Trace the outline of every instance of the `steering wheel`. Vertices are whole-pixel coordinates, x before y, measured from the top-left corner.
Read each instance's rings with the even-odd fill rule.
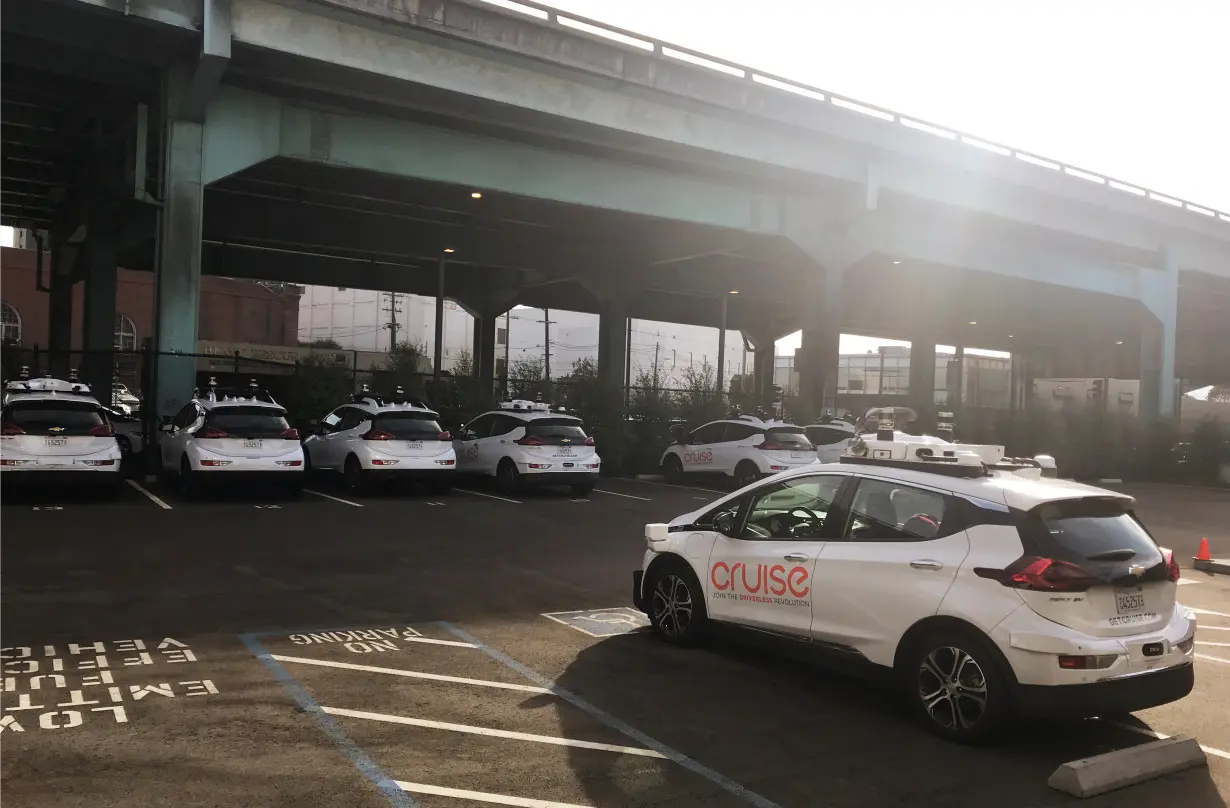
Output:
[[[804,516],[805,521],[797,523],[789,528],[789,532],[791,536],[797,535],[797,531],[805,526],[814,533],[815,530],[822,526],[823,520],[819,515],[810,509],[802,506],[795,506],[788,511],[788,516],[795,516],[797,512],[801,512]]]

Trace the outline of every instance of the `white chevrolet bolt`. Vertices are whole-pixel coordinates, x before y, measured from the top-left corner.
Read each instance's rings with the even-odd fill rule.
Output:
[[[778,420],[765,420],[753,415],[741,415],[737,417],[708,423],[677,439],[662,455],[660,464],[667,481],[677,483],[692,475],[722,475],[733,478],[737,485],[745,485],[763,477],[818,462],[817,453],[804,428]]]
[[[440,426],[438,413],[420,401],[406,396],[400,388],[391,396],[383,396],[364,390],[352,396],[350,402],[332,411],[319,422],[314,433],[303,442],[309,470],[340,472],[345,485],[352,491],[359,492],[378,482],[414,481],[424,483],[433,494],[449,494],[452,490],[457,468],[451,435]]]
[[[117,491],[123,480],[120,473],[122,455],[106,411],[85,384],[78,382],[74,375],[67,381],[50,378],[28,379],[28,370],[23,368],[23,378],[8,383],[5,387],[0,423],[0,472],[5,487],[20,485],[64,485],[97,484]]]
[[[647,552],[634,578],[634,599],[662,638],[688,645],[716,626],[741,629],[869,665],[894,675],[922,722],[941,737],[964,742],[979,740],[1015,715],[1023,719],[1121,714],[1179,700],[1194,688],[1195,615],[1175,601],[1180,570],[1173,552],[1158,546],[1134,512],[1131,496],[1045,476],[1043,459],[1004,458],[1001,447],[928,443],[890,434],[862,436],[862,453],[834,463],[796,470],[745,488],[668,523],[646,525]]]
[[[183,497],[193,498],[206,486],[260,482],[281,486],[292,499],[302,494],[304,475],[304,456],[298,431],[287,424],[286,411],[264,390],[254,383],[245,390],[221,390],[211,382],[208,392],[201,396],[198,391],[171,421],[160,426],[159,452],[163,474],[175,481]]]
[[[552,410],[548,404],[523,400],[502,401],[498,409],[483,414],[470,421],[454,438],[459,473],[494,476],[503,493],[513,494],[528,486],[568,486],[575,496],[585,496],[592,492],[600,472],[601,460],[596,451],[594,438],[586,434],[582,419],[559,410]]]

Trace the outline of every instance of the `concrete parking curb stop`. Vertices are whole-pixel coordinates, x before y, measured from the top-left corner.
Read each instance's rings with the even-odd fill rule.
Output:
[[[1196,570],[1216,574],[1230,575],[1230,559],[1198,559],[1193,559],[1193,565]]]
[[[1188,769],[1208,765],[1205,753],[1194,737],[1176,736],[1063,764],[1049,778],[1048,783],[1052,788],[1079,798],[1087,798]]]

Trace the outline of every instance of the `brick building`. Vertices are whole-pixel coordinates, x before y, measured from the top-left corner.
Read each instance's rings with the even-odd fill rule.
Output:
[[[242,280],[205,276],[202,280],[201,301],[199,315],[199,340],[279,346],[297,344],[300,288],[289,284],[281,288]],[[17,341],[27,347],[48,345],[48,318],[49,296],[36,288],[36,251],[16,248],[0,248],[0,296],[3,333],[0,338]],[[153,273],[119,269],[116,302],[116,346],[125,349],[135,349],[154,332],[154,277]],[[83,283],[74,287],[73,348],[80,348]],[[44,283],[50,270],[44,269]],[[45,266],[49,266],[49,257],[45,256]]]

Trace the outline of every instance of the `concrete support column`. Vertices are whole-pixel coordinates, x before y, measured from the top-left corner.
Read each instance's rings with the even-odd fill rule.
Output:
[[[838,382],[839,345],[841,324],[841,293],[844,267],[825,267],[822,276],[814,278],[808,293],[808,320],[804,326],[799,354],[800,394],[804,402],[816,412],[835,410]],[[821,275],[817,267],[816,275]]]
[[[1141,420],[1173,419],[1176,415],[1176,384],[1175,375],[1178,279],[1179,267],[1174,253],[1170,248],[1162,251],[1162,267],[1158,270],[1141,270],[1142,299],[1157,319],[1143,327],[1141,341],[1139,413]]]
[[[82,322],[82,352],[80,364],[81,377],[104,403],[108,402],[113,374],[117,281],[117,266],[115,242],[116,220],[114,208],[99,206],[89,213],[84,253],[86,261],[84,283]]]
[[[156,362],[154,408],[159,417],[172,416],[187,402],[195,385],[196,361],[194,357],[175,354],[194,354],[197,348],[201,277],[203,190],[203,122],[178,117],[175,112],[191,91],[192,68],[176,64],[167,70],[163,108],[171,111],[164,123],[164,202],[159,222],[157,262],[155,280],[155,349],[159,354]]]
[[[617,391],[623,387],[629,347],[628,342],[628,308],[626,302],[619,300],[606,300],[601,303],[599,327],[598,372],[600,385],[606,390]]]
[[[437,273],[437,292],[435,300],[435,315],[433,349],[433,382],[439,383],[442,375],[444,331],[446,260],[442,257],[438,260]]]
[[[48,327],[49,369],[56,377],[65,378],[69,367],[69,352],[71,348],[74,309],[72,271],[78,252],[77,247],[54,242],[54,238],[50,248],[50,281]]]
[[[918,414],[917,428],[929,430],[934,428],[936,411],[935,396],[936,343],[933,335],[926,334],[915,337],[911,342],[908,387],[910,406],[914,408]]]
[[[767,346],[758,344],[754,353],[754,374],[755,392],[757,403],[767,409],[771,406],[773,397],[772,388],[774,381],[775,359],[775,344],[770,340]]]
[[[949,371],[947,375],[948,407],[950,411],[957,412],[961,409],[964,399],[965,375],[965,347],[959,344],[955,346],[955,354],[949,365]]]
[[[489,393],[493,390],[493,382],[495,375],[495,349],[497,321],[497,315],[485,312],[480,316],[475,316],[473,326],[473,343],[474,347],[473,366],[476,377],[482,381],[485,390]]]

